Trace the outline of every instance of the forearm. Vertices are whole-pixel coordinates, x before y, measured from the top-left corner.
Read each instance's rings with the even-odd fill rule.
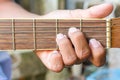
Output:
[[[27,11],[17,4],[10,0],[0,0],[0,18],[39,18],[40,16],[29,12]]]

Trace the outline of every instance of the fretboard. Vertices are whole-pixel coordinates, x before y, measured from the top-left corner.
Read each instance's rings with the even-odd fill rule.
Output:
[[[84,33],[87,39],[88,40],[92,38],[94,38],[100,41],[104,47],[111,48],[109,47],[117,47],[115,43],[115,46],[113,42],[112,41],[112,37],[111,39],[112,34],[111,34],[112,32],[110,32],[112,28],[111,27],[112,23],[110,22],[113,20],[106,21],[108,20],[98,19],[0,19],[0,50],[52,50],[57,49],[57,45],[55,40],[56,36],[58,33],[62,33],[66,35],[67,35],[68,29],[71,27],[75,27],[79,29]],[[113,32],[113,37],[114,36],[117,34]],[[116,29],[112,29],[117,31],[119,31]],[[119,48],[120,46],[120,45],[118,46]],[[113,46],[112,45],[113,43]]]

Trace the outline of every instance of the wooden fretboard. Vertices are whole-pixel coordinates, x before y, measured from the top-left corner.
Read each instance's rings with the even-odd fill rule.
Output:
[[[119,38],[120,30],[120,19],[119,18],[115,19],[112,19],[108,21],[104,19],[105,20],[101,19],[0,19],[0,50],[52,50],[57,48],[56,41],[55,42],[56,34],[61,33],[66,34],[67,36],[68,29],[71,27],[76,27],[80,29],[84,33],[88,40],[91,38],[94,38],[98,40],[102,43],[104,47],[120,47],[120,42],[119,44],[120,36]]]

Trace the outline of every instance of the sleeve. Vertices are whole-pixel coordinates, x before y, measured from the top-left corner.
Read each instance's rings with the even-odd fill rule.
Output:
[[[0,80],[11,80],[11,63],[12,65],[10,54],[9,56],[8,52],[4,51],[0,51],[0,68],[1,66],[0,70],[1,68],[0,72],[1,70],[0,75]],[[1,77],[3,78],[4,77],[8,78],[6,79],[1,79]]]
[[[0,65],[0,80],[7,80],[7,78],[2,69]]]

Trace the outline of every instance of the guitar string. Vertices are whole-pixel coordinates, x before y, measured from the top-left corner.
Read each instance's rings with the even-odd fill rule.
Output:
[[[103,27],[98,27],[101,28]],[[45,32],[47,31],[42,31]],[[50,26],[49,28],[51,28]],[[37,26],[36,27],[37,29]],[[25,28],[25,27],[24,26],[24,28]],[[83,26],[83,28],[84,28],[84,27]],[[88,28],[88,27],[87,26],[87,28]]]
[[[100,26],[100,28],[101,28],[101,27]]]

